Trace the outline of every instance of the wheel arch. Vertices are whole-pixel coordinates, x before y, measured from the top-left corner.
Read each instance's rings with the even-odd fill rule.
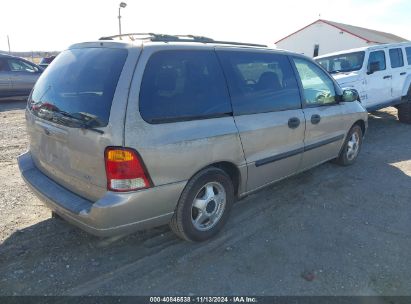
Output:
[[[217,168],[223,170],[230,178],[233,184],[235,197],[238,197],[239,192],[241,185],[242,178],[240,170],[237,165],[229,161],[217,161],[219,162],[215,162],[203,167],[195,172],[190,178],[191,179],[192,178],[200,172],[206,169],[211,168]]]
[[[364,137],[366,130],[366,125],[364,120],[363,119],[359,119],[361,120],[358,120],[353,124],[351,128],[356,125],[360,126],[360,127],[362,131],[363,137]]]

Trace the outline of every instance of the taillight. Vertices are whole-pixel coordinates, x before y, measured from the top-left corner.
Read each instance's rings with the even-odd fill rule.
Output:
[[[152,184],[148,174],[140,157],[136,151],[130,148],[112,147],[108,147],[105,151],[105,160],[107,180],[107,186],[108,190],[120,192],[142,189],[151,187]]]

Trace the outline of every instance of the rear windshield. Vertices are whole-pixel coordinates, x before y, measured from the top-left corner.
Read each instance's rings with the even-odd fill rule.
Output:
[[[326,57],[315,59],[318,63],[330,73],[348,72],[360,70],[362,68],[365,54],[362,50],[361,52],[357,52],[342,54],[334,56]]]
[[[108,124],[112,101],[116,86],[127,56],[127,50],[123,49],[93,48],[83,48],[63,51],[43,73],[37,82],[30,98],[29,107],[34,114],[41,118],[72,127],[102,127]]]

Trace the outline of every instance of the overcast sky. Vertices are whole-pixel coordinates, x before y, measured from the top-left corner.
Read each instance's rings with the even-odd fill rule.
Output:
[[[287,0],[275,1],[253,0],[126,0],[127,7],[122,10],[122,22],[123,32],[150,32],[176,34],[192,34],[212,37],[210,38],[270,44],[318,19],[321,14],[320,18],[389,32],[411,40],[411,0],[311,0],[307,1]],[[73,43],[98,39],[99,37],[118,33],[118,19],[117,19],[119,0],[0,0],[0,50],[7,50],[7,35],[9,35],[12,51],[50,50],[63,50]]]

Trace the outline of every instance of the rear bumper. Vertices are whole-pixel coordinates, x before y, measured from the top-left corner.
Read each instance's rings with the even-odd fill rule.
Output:
[[[172,216],[181,193],[186,185],[186,181],[155,187],[150,189],[126,193],[107,192],[102,198],[95,202],[92,202],[81,197],[61,186],[48,177],[37,168],[32,160],[30,152],[26,152],[18,157],[18,163],[21,174],[25,181],[36,195],[52,210],[69,222],[92,234],[99,236],[111,236],[124,234],[168,223]]]

